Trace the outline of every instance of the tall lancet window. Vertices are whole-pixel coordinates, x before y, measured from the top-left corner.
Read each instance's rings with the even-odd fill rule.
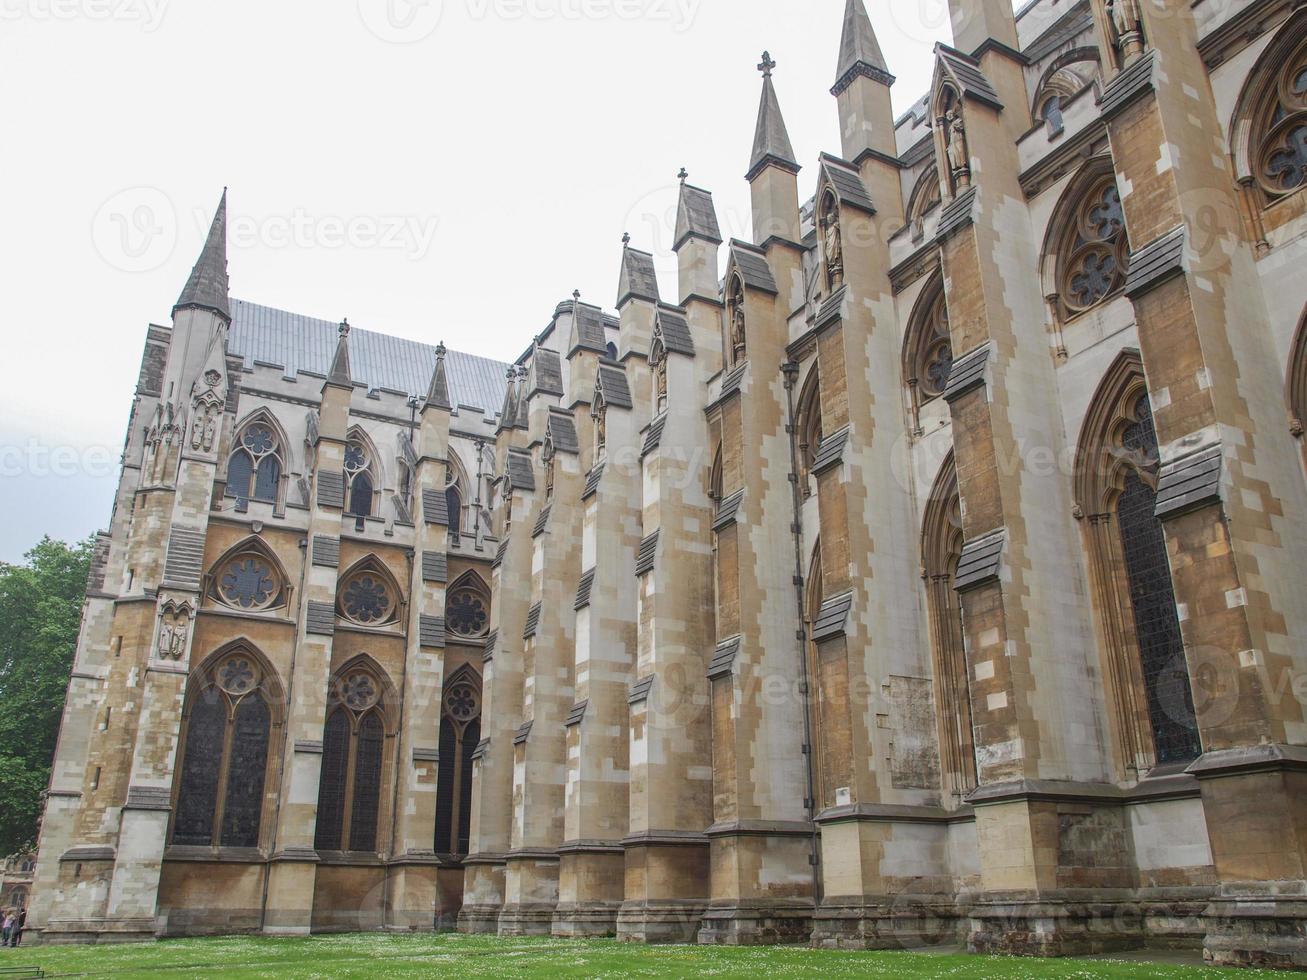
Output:
[[[282,446],[280,436],[270,420],[260,414],[240,428],[235,442],[236,447],[229,458],[225,495],[241,501],[255,500],[275,504],[278,498],[283,470]]]
[[[470,666],[464,666],[446,681],[442,700],[436,818],[435,849],[437,854],[464,856],[469,850],[472,794],[473,755],[480,739],[481,723],[481,679]]]
[[[324,732],[324,744],[318,803],[315,849],[331,851],[373,852],[377,850],[387,725],[382,702],[382,684],[377,671],[369,664],[360,664],[335,675],[330,686],[329,712]]]
[[[1083,518],[1110,662],[1108,674],[1116,688],[1116,719],[1127,754],[1126,767],[1137,770],[1193,760],[1201,750],[1189,675],[1171,575],[1164,528],[1155,514],[1159,455],[1153,415],[1137,353],[1127,351],[1117,361],[1091,407],[1081,441],[1076,472],[1078,512]]]
[[[261,657],[240,646],[212,658],[192,677],[183,729],[184,734],[172,836],[173,845],[252,848],[259,847],[274,707],[280,703],[279,687]]]
[[[375,493],[377,484],[374,473],[373,455],[367,443],[356,435],[347,440],[345,452],[344,466],[347,494],[345,513],[356,518],[364,518],[373,515]]]

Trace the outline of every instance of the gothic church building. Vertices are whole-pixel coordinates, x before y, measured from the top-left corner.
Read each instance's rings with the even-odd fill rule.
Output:
[[[682,178],[675,242],[680,275],[660,283],[651,254],[623,243],[615,316],[572,296],[511,366],[270,309],[228,296],[224,201],[169,327],[149,327],[111,526],[99,539],[41,836],[29,929],[49,943],[184,935],[434,929],[728,944],[795,942],[868,949],[940,944],[1044,956],[1162,945],[1203,950],[1216,963],[1307,967],[1307,494],[1302,441],[1307,395],[1307,12],[1301,0],[1036,0],[1014,15],[1010,0],[950,0],[955,43],[936,47],[932,89],[900,119],[891,114],[891,75],[861,0],[847,0],[833,91],[840,142],[802,165],[788,136],[768,55],[751,160],[753,240],[723,242],[711,193]]]

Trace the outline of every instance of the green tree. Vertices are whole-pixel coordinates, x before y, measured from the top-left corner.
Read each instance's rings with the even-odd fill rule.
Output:
[[[13,853],[34,843],[41,811],[41,795],[47,788],[70,671],[76,646],[92,550],[92,540],[72,545],[46,537],[25,555],[25,564],[16,565],[0,562],[0,856]]]

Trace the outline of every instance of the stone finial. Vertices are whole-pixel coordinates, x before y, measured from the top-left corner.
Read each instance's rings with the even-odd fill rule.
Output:
[[[447,347],[442,340],[436,347],[436,354],[439,359],[444,359],[447,355]]]
[[[581,293],[579,289],[575,289],[572,295],[574,301],[579,302],[581,297]]]
[[[347,318],[346,318],[339,324],[338,331],[339,336],[343,339],[348,337],[352,329]]]
[[[770,78],[777,64],[772,58],[769,51],[764,51],[762,57],[762,61],[757,67],[764,77]]]
[[[623,246],[629,246],[632,239],[628,231],[623,234],[622,241]]]
[[[688,170],[682,166],[677,176],[680,183],[685,184],[689,176]]]

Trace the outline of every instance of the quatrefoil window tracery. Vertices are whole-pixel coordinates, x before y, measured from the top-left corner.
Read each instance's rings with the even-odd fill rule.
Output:
[[[339,612],[344,618],[357,625],[366,626],[377,626],[385,624],[393,620],[396,608],[396,602],[388,583],[378,572],[365,569],[347,576],[340,589]]]
[[[1072,315],[1085,311],[1101,303],[1124,285],[1129,257],[1129,245],[1125,231],[1125,216],[1114,177],[1109,174],[1099,179],[1083,199],[1070,223],[1059,254],[1063,257],[1060,281],[1060,295],[1066,313]]]
[[[262,555],[255,552],[244,552],[224,563],[216,579],[216,594],[218,599],[228,606],[247,611],[262,611],[273,607],[280,598],[282,591],[280,577],[269,561]]]

